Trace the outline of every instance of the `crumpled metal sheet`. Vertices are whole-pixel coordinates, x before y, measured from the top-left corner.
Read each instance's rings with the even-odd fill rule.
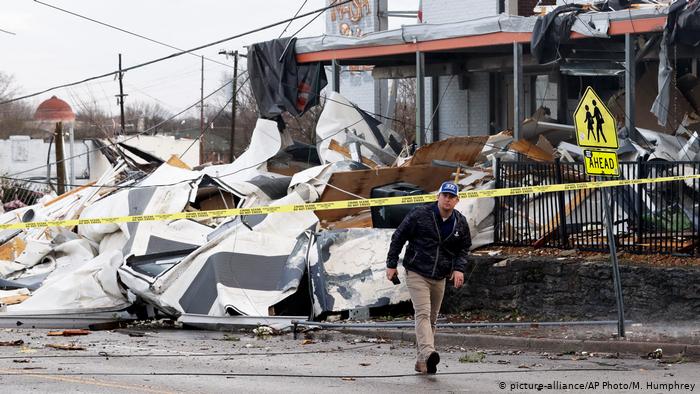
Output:
[[[150,278],[145,277],[143,273],[138,274],[126,264],[119,271],[120,278],[132,292],[165,311],[173,314],[190,313],[220,316],[238,313],[247,315],[264,316],[269,313],[269,307],[294,293],[304,272],[305,260],[300,257],[306,253],[303,233],[310,228],[314,228],[318,220],[312,212],[297,212],[263,216],[252,226],[239,220],[231,224],[224,224],[228,227],[216,237],[209,240],[192,252],[179,258],[166,270]],[[304,200],[295,193],[272,203],[277,205],[299,203]]]
[[[316,240],[316,255],[310,255],[310,277],[312,284],[314,299],[313,305],[314,315],[317,316],[325,312],[335,312],[364,307],[378,307],[409,300],[410,296],[405,285],[405,270],[399,269],[400,285],[396,286],[386,279],[386,257],[394,229],[345,229],[320,232]],[[403,251],[399,260],[402,261]]]
[[[317,123],[316,129],[318,154],[322,163],[332,163],[349,159],[338,151],[330,149],[333,141],[341,146],[355,141],[361,145],[361,156],[377,164],[388,165],[393,164],[402,147],[402,141],[400,136],[391,130],[382,130],[379,122],[355,106],[339,93],[331,92],[328,97],[326,103]]]

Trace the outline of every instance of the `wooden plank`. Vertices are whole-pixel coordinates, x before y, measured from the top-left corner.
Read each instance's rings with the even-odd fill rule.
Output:
[[[371,211],[367,210],[345,220],[337,221],[330,224],[329,229],[336,229],[359,228],[371,228],[373,225],[371,214]]]
[[[370,170],[362,170],[343,172],[337,172],[332,174],[320,199],[323,202],[359,199],[355,196],[370,198],[371,190],[376,187],[399,182],[405,182],[413,184],[429,192],[437,191],[442,182],[452,179],[453,169],[445,167],[437,167],[429,165],[421,165],[405,167],[379,168]],[[317,211],[316,215],[322,220],[333,222],[347,216],[353,216],[364,208],[354,208],[323,211]]]
[[[433,160],[441,160],[461,163],[470,166],[474,165],[477,159],[489,137],[490,136],[475,136],[473,137],[453,137],[426,145],[418,149],[410,160],[411,165],[431,164]]]
[[[549,162],[554,161],[554,156],[550,153],[546,152],[537,146],[525,140],[520,140],[512,142],[509,146],[509,149],[513,150],[526,156],[531,159],[538,161]]]
[[[554,236],[556,232],[561,224],[559,221],[559,214],[557,213],[546,225],[545,229],[547,228],[552,229],[542,237],[534,242],[532,246],[537,247],[544,246],[547,240]],[[590,190],[586,189],[582,189],[577,191],[573,198],[565,205],[564,212],[567,217],[580,205],[582,201],[590,195]]]
[[[178,157],[179,156],[174,154],[173,153],[166,163],[172,166],[188,170],[192,170],[191,168]]]
[[[78,187],[53,199],[45,204],[44,205],[44,206],[48,206],[53,204],[65,198],[82,190],[92,186],[96,184],[96,181],[93,181]]]
[[[47,336],[70,336],[87,335],[91,333],[89,330],[81,329],[65,329],[67,330],[57,331],[51,331],[47,333]]]
[[[328,149],[335,151],[350,159],[352,158],[349,149],[340,145],[338,142],[333,139],[331,139]],[[363,156],[361,156],[362,163],[372,168],[377,168],[378,164],[368,159]]]
[[[5,305],[11,305],[18,304],[31,297],[29,296],[31,295],[19,294],[21,295],[16,295],[4,297],[0,298],[0,304]]]
[[[1,245],[0,246],[0,260],[8,261],[12,262],[25,250],[26,246],[26,242],[22,239],[16,236],[9,241]]]

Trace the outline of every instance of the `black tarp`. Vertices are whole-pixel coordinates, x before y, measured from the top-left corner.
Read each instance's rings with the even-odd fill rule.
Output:
[[[538,17],[532,34],[531,45],[531,52],[540,64],[548,63],[558,59],[560,44],[569,40],[569,35],[577,14],[582,11],[582,6],[577,4],[571,4],[558,7],[543,17]]]
[[[269,119],[278,119],[282,113],[287,112],[294,116],[299,116],[319,103],[319,92],[327,83],[325,71],[320,63],[298,64],[296,60],[295,45],[296,38],[283,38],[255,44],[249,47],[248,58],[248,71],[253,92],[262,118]]]
[[[700,45],[700,2],[696,1],[689,4],[684,0],[675,3],[669,8],[669,12],[666,30],[670,30],[670,43],[689,45],[696,47]]]

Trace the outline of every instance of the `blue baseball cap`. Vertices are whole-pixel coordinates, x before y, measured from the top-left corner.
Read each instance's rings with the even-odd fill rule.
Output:
[[[439,193],[448,193],[453,195],[458,196],[459,189],[457,185],[455,183],[448,181],[444,182],[443,182],[439,190]]]

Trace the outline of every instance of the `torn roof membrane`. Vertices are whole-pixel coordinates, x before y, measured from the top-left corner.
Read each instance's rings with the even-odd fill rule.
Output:
[[[332,234],[319,228],[319,212],[300,212],[211,219],[155,221],[82,225],[75,229],[55,228],[1,232],[0,255],[8,261],[0,261],[0,286],[32,289],[30,296],[12,307],[12,313],[47,313],[53,310],[80,312],[118,309],[137,301],[152,305],[169,315],[196,314],[219,316],[238,314],[265,316],[274,313],[274,307],[298,291],[309,264],[329,274],[329,282],[317,283],[323,290],[315,295],[314,308],[319,312],[399,302],[408,299],[406,289],[382,282],[379,274],[392,230],[368,228],[346,230],[342,242],[335,234],[330,256],[312,234],[320,231],[322,243]],[[40,204],[0,215],[6,221],[117,217],[269,205],[281,205],[369,197],[373,188],[405,179],[433,191],[445,179],[452,179],[456,167],[431,165],[434,159],[471,163],[483,146],[481,139],[458,142],[469,150],[467,157],[451,149],[424,150],[420,155],[426,164],[391,168],[403,147],[395,144],[397,135],[352,105],[334,107],[330,101],[319,125],[320,157],[327,163],[287,176],[267,171],[267,163],[289,144],[288,137],[278,131],[276,122],[259,120],[248,148],[234,163],[192,170],[173,159],[142,175],[136,176],[122,163],[107,171],[96,187],[79,189]],[[490,175],[472,170],[456,176],[465,187],[471,187]],[[323,133],[342,149],[334,150],[323,144]],[[488,220],[480,215],[474,226],[487,228]],[[352,119],[357,127],[335,129]],[[368,261],[357,258],[359,252],[372,254]],[[357,162],[341,153],[345,150],[356,156]],[[368,272],[362,266],[366,263],[373,268]],[[335,101],[347,102],[338,94]],[[349,277],[344,274],[359,269]]]

